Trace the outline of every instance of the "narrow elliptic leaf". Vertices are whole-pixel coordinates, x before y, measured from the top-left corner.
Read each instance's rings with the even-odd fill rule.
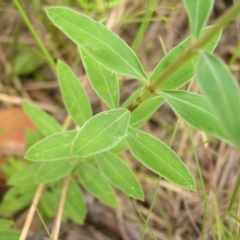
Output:
[[[96,61],[84,50],[79,48],[82,57],[82,61],[92,87],[98,95],[105,103],[110,109],[117,108],[118,108],[119,104],[119,85],[117,77],[118,76],[114,73],[105,68]]]
[[[163,98],[159,96],[152,96],[147,100],[141,103],[138,108],[137,108],[132,112],[131,116],[130,125],[133,127],[138,128],[142,126],[143,124],[147,122],[152,115],[164,102],[164,98]],[[134,102],[134,101],[140,94],[142,90],[143,89],[138,89],[123,103],[122,107],[129,107],[130,104]]]
[[[74,140],[72,147],[72,152],[73,156],[86,157],[109,150],[113,147],[124,138],[129,124],[130,118],[130,112],[126,109],[121,108],[112,110],[102,112],[96,115],[87,121],[83,126],[79,132]]]
[[[27,159],[31,161],[37,161],[39,162],[63,160],[72,159],[71,152],[71,145],[73,140],[77,134],[77,131],[70,131],[66,132],[62,132],[55,134],[52,135],[38,142],[27,150],[25,157]]]
[[[171,90],[167,91],[161,91],[161,95],[165,98],[174,111],[188,123],[194,127],[216,137],[220,138],[224,138],[224,135],[219,123],[219,119],[213,114],[211,109],[205,97],[204,96],[184,91]]]
[[[58,7],[50,8],[46,10],[47,14],[51,21],[73,41],[78,45],[84,50],[100,64],[107,68],[111,71],[124,75],[131,76],[138,79],[146,81],[147,79],[146,75],[142,67],[140,62],[135,54],[129,46],[120,38],[101,24],[88,17],[68,8]]]
[[[61,127],[56,121],[56,120],[46,113],[45,112],[29,103],[25,102],[23,104],[23,108],[26,113],[28,116],[32,121],[40,133],[44,135],[44,136],[48,136],[61,131]]]
[[[112,207],[116,207],[117,203],[116,196],[112,188],[106,180],[97,170],[90,166],[86,164],[82,164],[77,168],[77,172],[80,183],[91,193],[97,198],[104,203]]]
[[[11,230],[5,230],[1,229],[0,232],[0,239],[5,240],[16,240],[20,238],[21,233],[17,231]]]
[[[74,222],[81,225],[83,224],[87,213],[87,209],[84,198],[83,194],[80,188],[75,181],[71,179],[69,183],[68,192],[67,190],[67,195],[64,207],[64,211],[69,218]]]
[[[168,78],[159,86],[159,88],[164,89],[175,89],[179,88],[189,81],[194,75],[195,73],[195,69],[196,61],[198,57],[196,56],[194,57],[193,57],[185,63]],[[152,73],[150,77],[150,82],[155,82],[160,76],[172,63],[178,59],[181,54],[185,51],[191,41],[191,37],[189,37],[169,52],[160,62],[156,67]],[[205,50],[212,52],[215,48],[220,38],[221,34],[221,32],[219,32],[219,33],[213,36],[213,37],[204,47]],[[201,35],[211,30],[211,27],[206,27],[201,33]]]
[[[189,171],[177,155],[165,144],[159,140],[148,134],[136,129],[129,127],[128,134],[126,138],[127,143],[132,153],[136,158],[138,160],[144,165],[148,168],[169,181],[174,183],[179,186],[183,188],[191,190],[195,190],[195,182],[193,177]]]
[[[116,155],[110,152],[105,152],[95,156],[97,163],[98,166],[103,175],[105,176],[107,180],[109,180],[111,184],[123,191],[124,193],[130,197],[141,200],[144,198],[143,193],[141,186],[136,178],[134,174],[127,164],[120,158]]]
[[[214,1],[212,0],[193,0],[195,1],[189,0],[183,0],[183,2],[187,12],[189,18],[192,36],[196,39],[199,35],[201,30],[205,24],[211,12],[213,5]]]
[[[84,89],[79,80],[72,70],[71,71],[70,67],[63,62],[59,60],[57,64],[57,69],[58,79],[63,99],[65,105],[69,113],[74,121],[77,125],[82,126],[92,115],[91,105],[87,95]]]
[[[144,123],[146,123],[155,111],[164,103],[164,99],[162,97],[158,96],[152,96],[141,104],[140,104],[138,108],[137,108],[132,112],[131,117],[130,125],[133,127],[137,128],[141,127]]]
[[[73,160],[64,161],[62,160],[60,161],[46,162],[42,163],[38,170],[35,174],[36,176],[35,178],[38,183],[47,183],[56,181],[61,179],[71,173],[77,163],[77,161]]]
[[[201,52],[197,67],[197,78],[200,88],[201,92],[207,97],[209,104],[213,112],[219,119],[221,125],[230,143],[237,147],[240,147],[240,91],[237,82],[232,75],[223,62],[215,56],[205,52]]]
[[[36,180],[36,173],[41,166],[42,163],[36,163],[29,165],[25,167],[17,172],[9,179],[8,184],[14,186],[19,186],[19,185],[23,186],[36,184],[38,183]]]

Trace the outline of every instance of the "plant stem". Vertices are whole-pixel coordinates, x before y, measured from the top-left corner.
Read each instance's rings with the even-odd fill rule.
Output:
[[[21,235],[19,240],[25,240],[27,236],[32,220],[35,212],[36,207],[38,203],[44,188],[44,185],[42,184],[41,183],[38,187],[33,200],[30,208],[25,222],[22,230]]]
[[[226,12],[223,16],[218,19],[215,25],[208,31],[202,36],[198,39],[192,42],[182,55],[180,55],[178,59],[170,65],[154,83],[150,85],[146,84],[142,94],[127,108],[131,111],[135,110],[140,104],[146,100],[153,94],[155,94],[158,87],[177,70],[184,64],[194,56],[197,55],[199,49],[200,49],[209,42],[210,39],[218,32],[228,24],[231,20],[235,19],[240,11],[240,2],[238,2]]]
[[[29,28],[29,30],[33,36],[35,40],[39,46],[39,47],[45,56],[47,61],[48,61],[51,67],[55,70],[55,63],[52,57],[42,42],[40,38],[34,28],[26,14],[23,9],[21,5],[18,0],[14,0],[14,3],[19,12],[28,28]]]
[[[52,233],[51,233],[53,240],[57,240],[58,238],[61,222],[62,215],[66,198],[67,194],[67,193],[69,182],[71,176],[70,174],[66,177],[65,178],[63,184],[62,193],[61,191],[61,196],[58,207],[57,213],[53,226]]]
[[[187,125],[187,129],[189,134],[190,141],[193,148],[193,152],[194,158],[196,162],[197,167],[199,176],[200,177],[200,181],[203,192],[204,202],[204,220],[202,230],[202,236],[204,240],[205,238],[205,233],[206,217],[206,212],[208,208],[208,199],[207,195],[203,178],[201,168],[199,162],[199,161],[193,139],[191,131],[189,127]]]

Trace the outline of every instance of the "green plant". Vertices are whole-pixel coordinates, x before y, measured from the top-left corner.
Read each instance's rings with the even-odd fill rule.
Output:
[[[150,170],[171,182],[185,189],[192,190],[196,188],[194,178],[178,156],[163,142],[139,129],[166,100],[174,111],[191,126],[219,139],[223,140],[238,148],[240,147],[240,92],[236,81],[221,60],[211,53],[219,40],[221,34],[221,30],[231,19],[235,18],[240,10],[240,3],[236,5],[213,26],[203,28],[213,5],[213,1],[199,1],[183,0],[190,22],[192,35],[167,54],[148,77],[136,55],[127,44],[111,31],[88,17],[70,9],[59,7],[48,8],[46,12],[49,19],[77,45],[86,72],[94,90],[109,109],[93,116],[89,100],[82,86],[70,67],[58,59],[56,70],[61,91],[65,105],[70,117],[80,129],[67,131],[69,118],[63,128],[51,117],[29,103],[22,104],[24,109],[44,138],[30,147],[26,153],[25,158],[33,162],[12,176],[8,183],[14,186],[13,191],[22,190],[21,194],[25,196],[32,196],[39,183],[34,205],[38,203],[39,195],[44,192],[40,204],[47,217],[53,217],[57,211],[58,222],[52,232],[52,238],[57,239],[61,217],[67,217],[79,224],[83,224],[87,211],[79,184],[104,203],[112,207],[117,207],[116,196],[110,184],[118,188],[131,198],[144,200],[142,188],[133,172],[124,161],[120,155],[123,150],[129,149],[133,156]],[[119,106],[119,85],[117,75],[130,76],[142,82],[141,87],[123,104]],[[177,90],[192,79],[195,73],[202,95],[195,94],[185,91]],[[43,184],[48,185],[47,189],[43,192]],[[49,61],[53,67],[53,62],[47,53]],[[61,199],[57,210],[58,198]],[[24,191],[31,192],[26,195]],[[234,194],[233,200],[237,199]]]

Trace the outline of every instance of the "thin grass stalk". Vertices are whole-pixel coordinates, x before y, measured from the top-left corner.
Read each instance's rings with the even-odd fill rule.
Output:
[[[14,0],[14,3],[21,16],[23,19],[29,30],[33,36],[39,47],[43,53],[45,55],[46,59],[52,68],[55,70],[55,63],[51,55],[48,51],[44,45],[42,41],[35,30],[28,17],[18,0]]]

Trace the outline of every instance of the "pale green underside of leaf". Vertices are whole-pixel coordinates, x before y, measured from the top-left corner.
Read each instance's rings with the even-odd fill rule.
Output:
[[[36,173],[36,178],[35,178],[38,183],[48,183],[53,182],[59,180],[63,178],[72,172],[77,163],[77,161],[76,160],[64,161],[63,160],[59,161],[47,162],[41,163],[41,165]]]
[[[90,80],[91,85],[100,98],[101,98],[110,109],[118,108],[119,106],[119,85],[117,77],[118,76],[114,73],[105,68],[87,54],[87,52],[82,49],[82,50],[79,48],[81,55],[83,64],[88,76],[89,82]]]
[[[183,188],[191,190],[195,190],[195,182],[193,177],[189,171],[177,155],[165,144],[159,140],[148,134],[136,129],[129,127],[128,134],[126,138],[127,143],[131,151],[135,158],[148,168],[169,181]]]
[[[77,172],[80,183],[91,193],[102,202],[112,207],[116,207],[117,203],[116,196],[112,188],[105,179],[97,170],[90,166],[86,164],[82,164],[77,168]]]
[[[219,123],[219,119],[215,116],[210,107],[204,96],[184,91],[175,91],[177,90],[166,91],[162,90],[160,94],[164,97],[175,112],[188,123],[192,126],[209,134],[219,138],[224,138],[224,135]]]
[[[95,156],[97,164],[100,170],[105,177],[105,178],[109,180],[111,184],[123,191],[128,196],[136,199],[143,200],[143,192],[141,186],[135,176],[131,169],[128,166],[123,160],[114,154],[110,152],[106,152],[102,153]]]
[[[51,21],[73,41],[83,49],[100,64],[107,68],[111,71],[124,75],[131,76],[138,79],[146,81],[147,79],[146,75],[137,57],[130,47],[120,38],[101,24],[95,21],[90,18],[75,11],[67,8],[61,7],[55,7],[53,8],[49,8],[46,10],[47,14]]]
[[[175,89],[179,88],[185,84],[193,77],[195,73],[195,69],[196,61],[198,57],[196,56],[189,60],[181,67],[177,70],[167,79],[159,86],[159,88],[164,89]],[[160,62],[156,67],[152,73],[150,77],[150,82],[155,82],[166,69],[185,51],[191,40],[191,37],[189,37],[169,52]],[[220,32],[212,37],[212,38],[204,47],[205,50],[212,52],[215,48],[219,40],[221,35],[221,30]],[[202,36],[207,31],[211,29],[211,27],[206,27],[208,28],[203,29],[201,33]]]
[[[82,126],[92,115],[91,105],[87,95],[84,89],[79,80],[70,68],[70,67],[63,62],[59,60],[57,64],[57,71],[60,88],[64,103],[68,112],[71,116],[74,121],[77,125]]]
[[[44,136],[48,136],[61,131],[61,126],[57,123],[55,119],[37,107],[29,103],[25,102],[22,104],[24,110],[28,116],[34,124],[40,133],[44,135]]]
[[[67,132],[61,132],[50,136],[38,142],[27,150],[25,157],[27,159],[31,161],[37,161],[41,162],[48,161],[52,161],[63,160],[72,159],[71,152],[71,145],[73,140],[77,134],[77,131],[69,131]]]
[[[86,157],[109,150],[122,140],[125,136],[129,124],[130,118],[130,112],[126,109],[121,108],[112,110],[102,112],[96,115],[86,122],[78,133],[72,145],[72,152],[73,156],[78,157]]]
[[[202,52],[200,55],[199,61],[197,67],[197,78],[200,88],[201,92],[207,97],[209,104],[212,110],[220,120],[220,123],[227,137],[227,141],[237,147],[240,147],[240,91],[237,82],[232,75],[223,62],[215,56],[208,53]]]
[[[193,0],[195,1],[189,0],[183,0],[184,4],[185,7],[189,18],[192,35],[193,37],[197,38],[199,35],[202,28],[205,24],[211,12],[213,5],[214,1],[212,0]]]
[[[64,207],[64,211],[69,218],[74,222],[81,225],[83,224],[87,213],[87,209],[84,198],[83,194],[80,188],[75,181],[71,179],[69,183],[66,200]]]

